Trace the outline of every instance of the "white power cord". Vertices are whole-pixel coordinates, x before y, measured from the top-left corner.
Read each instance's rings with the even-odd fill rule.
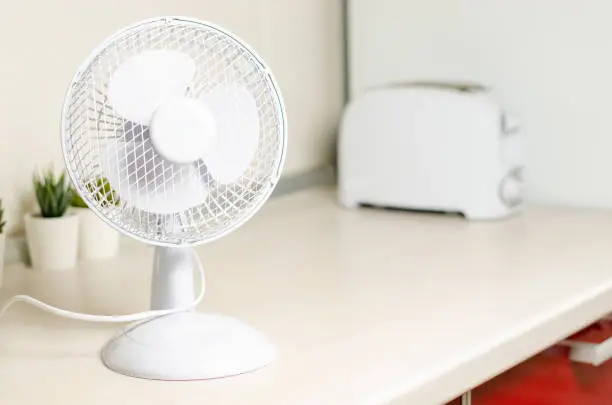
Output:
[[[185,307],[166,310],[154,310],[125,315],[94,315],[75,312],[59,308],[46,303],[27,295],[17,295],[12,297],[5,303],[0,312],[0,319],[10,307],[17,302],[24,302],[36,307],[46,312],[63,317],[77,320],[101,323],[120,323],[140,321],[176,313],[189,311],[195,308],[203,299],[205,292],[205,287],[204,270],[200,260],[195,251],[193,253],[199,273],[201,284],[201,288],[199,294],[192,304]]]

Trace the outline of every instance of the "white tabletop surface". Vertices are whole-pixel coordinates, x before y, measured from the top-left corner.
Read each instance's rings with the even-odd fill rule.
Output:
[[[440,404],[495,375],[612,310],[612,214],[600,211],[534,208],[511,220],[471,224],[461,218],[366,209],[349,212],[337,207],[332,189],[318,189],[274,199],[249,223],[225,239],[198,249],[207,270],[208,293],[202,310],[220,312],[239,317],[266,333],[280,348],[280,358],[275,364],[252,374],[214,381],[178,383],[139,380],[122,376],[105,369],[98,359],[98,350],[121,326],[90,324],[59,319],[23,305],[14,306],[0,321],[0,403],[10,405],[206,404],[223,405],[319,405]],[[81,263],[75,272],[45,273],[10,265],[6,270],[2,299],[17,292],[30,294],[66,308],[103,314],[146,310],[153,248],[127,241],[117,260]]]

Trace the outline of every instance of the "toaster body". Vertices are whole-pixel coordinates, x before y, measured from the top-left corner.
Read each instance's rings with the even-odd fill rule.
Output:
[[[339,200],[345,207],[355,207],[362,204],[420,210],[462,213],[467,219],[492,219],[505,217],[520,210],[523,204],[523,164],[520,151],[521,137],[520,126],[483,90],[461,90],[437,87],[400,86],[372,90],[350,103],[345,110],[340,128],[338,148],[338,170]]]

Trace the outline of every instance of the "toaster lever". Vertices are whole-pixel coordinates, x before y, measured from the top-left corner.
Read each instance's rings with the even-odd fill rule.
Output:
[[[506,111],[502,111],[500,119],[500,124],[501,126],[500,131],[503,135],[507,136],[515,134],[519,132],[521,126],[519,121],[517,117],[511,114]]]

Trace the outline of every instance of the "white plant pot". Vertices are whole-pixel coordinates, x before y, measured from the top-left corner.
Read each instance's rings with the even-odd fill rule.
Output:
[[[114,257],[117,253],[119,248],[120,234],[114,229],[99,218],[89,208],[74,208],[79,218],[79,257],[84,260],[101,259]]]
[[[70,213],[62,217],[56,218],[46,218],[29,214],[25,215],[26,239],[33,268],[41,270],[68,270],[75,267],[77,259],[78,235],[78,227],[79,223],[77,215]]]
[[[4,233],[0,233],[0,288],[3,284],[4,276],[3,272],[4,270],[4,262],[5,242],[5,233],[3,232]]]

